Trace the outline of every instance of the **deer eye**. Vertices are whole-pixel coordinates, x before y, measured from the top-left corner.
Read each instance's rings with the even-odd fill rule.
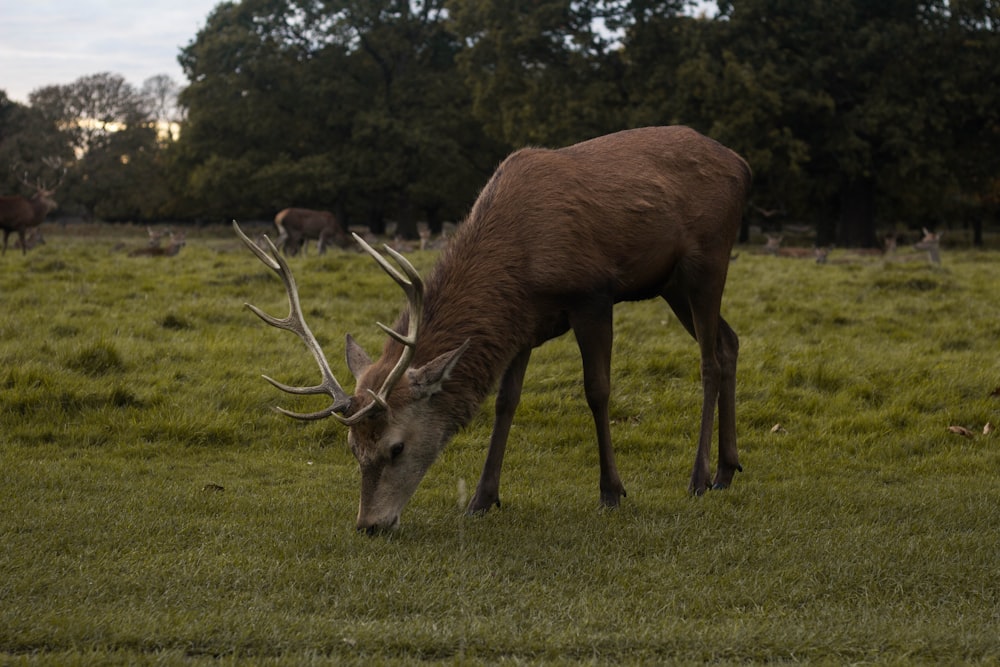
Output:
[[[397,442],[390,447],[390,457],[392,461],[397,460],[400,455],[403,451],[404,447],[404,442]]]

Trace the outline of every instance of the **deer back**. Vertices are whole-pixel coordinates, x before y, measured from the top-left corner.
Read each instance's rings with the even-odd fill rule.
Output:
[[[615,302],[653,297],[688,262],[728,262],[752,179],[749,167],[736,153],[686,127],[655,127],[621,132],[557,150],[530,148],[517,151],[502,162],[427,279],[422,333],[414,357],[414,366],[426,363],[469,340],[473,341],[450,376],[455,400],[446,406],[458,420],[469,419],[514,355],[525,346],[534,346],[567,331],[566,305],[602,292]],[[401,353],[401,345],[389,338],[380,358],[359,381],[356,397],[363,402],[367,389],[379,386]],[[393,327],[405,332],[407,313]],[[397,388],[403,403],[408,390],[403,382]],[[730,191],[720,193],[720,183]]]
[[[22,196],[10,196],[0,197],[0,229],[5,229],[9,231],[21,230],[41,224],[48,212],[57,208],[58,204],[51,199],[52,193],[47,190],[39,190],[30,199]]]

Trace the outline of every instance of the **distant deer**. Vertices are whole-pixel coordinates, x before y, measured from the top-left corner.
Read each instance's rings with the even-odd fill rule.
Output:
[[[143,256],[175,256],[186,243],[186,232],[181,232],[177,234],[170,232],[168,236],[169,240],[167,247],[162,247],[158,245],[135,249],[129,252],[128,256],[132,257]]]
[[[928,260],[931,264],[940,265],[940,242],[943,232],[935,233],[930,231],[926,228],[922,229],[924,235],[922,239],[912,247],[916,250],[921,250],[926,251]]]
[[[350,242],[337,218],[331,212],[299,208],[285,208],[276,215],[274,222],[279,234],[276,246],[288,255],[296,255],[301,248],[304,252],[305,243],[310,239],[317,240],[318,254],[323,254],[331,243],[346,248]]]
[[[763,249],[764,254],[780,257],[804,259],[809,258],[815,258],[819,264],[825,260],[828,251],[817,247],[810,248],[802,247],[780,247],[784,237],[780,235],[767,235],[767,240]]]
[[[845,249],[846,256],[841,256],[831,260],[827,257],[834,247],[817,248],[817,263],[824,264],[855,264],[869,261],[869,258],[880,258],[887,260],[893,257],[897,246],[897,236],[893,234],[888,234],[882,238],[882,247],[858,248],[851,248]]]
[[[37,179],[35,184],[28,182],[26,173],[21,180],[24,185],[36,191],[29,199],[22,196],[10,196],[0,197],[0,227],[3,231],[3,249],[1,254],[5,254],[8,243],[8,238],[11,232],[17,232],[22,254],[26,254],[29,247],[25,235],[27,230],[39,226],[49,212],[57,208],[58,204],[52,198],[56,190],[62,182],[62,177],[66,174],[64,169],[63,173],[56,184],[49,186],[42,183],[41,179]]]
[[[688,490],[694,494],[727,487],[741,468],[737,453],[735,415],[738,337],[719,313],[732,250],[753,176],[745,160],[720,144],[686,127],[653,127],[616,133],[557,150],[526,148],[513,153],[499,166],[439,259],[426,284],[402,254],[385,247],[402,272],[359,237],[354,238],[405,291],[409,305],[393,327],[379,325],[389,335],[380,358],[374,362],[349,335],[346,361],[357,382],[353,397],[342,389],[304,318],[295,282],[287,263],[271,242],[268,253],[233,227],[252,252],[284,281],[291,313],[281,320],[249,306],[263,321],[301,336],[320,367],[323,383],[312,387],[292,387],[267,378],[276,387],[295,394],[327,394],[333,401],[326,409],[308,415],[278,410],[299,420],[333,417],[349,428],[348,441],[362,472],[357,528],[370,534],[398,526],[401,512],[428,469],[453,435],[471,420],[497,381],[496,416],[484,469],[467,511],[480,514],[499,504],[499,479],[505,448],[532,348],[573,329],[582,356],[584,393],[596,427],[600,466],[600,502],[606,507],[617,507],[625,491],[616,466],[609,423],[613,305],[619,302],[663,297],[700,347],[703,399],[698,444]],[[717,406],[719,427],[719,459],[714,481],[710,478],[710,450]]]
[[[446,246],[448,242],[447,230],[443,226],[440,236],[436,239],[432,239],[432,233],[429,227],[425,225],[418,227],[419,239],[419,250],[438,250]]]
[[[172,231],[169,229],[155,229],[149,226],[146,227],[148,238],[148,246],[151,248],[156,248],[160,246],[164,237],[168,237],[172,235]]]
[[[28,230],[25,235],[25,241],[22,245],[20,239],[15,240],[14,244],[14,248],[17,249],[29,250],[37,246],[46,244],[40,228],[36,227]]]

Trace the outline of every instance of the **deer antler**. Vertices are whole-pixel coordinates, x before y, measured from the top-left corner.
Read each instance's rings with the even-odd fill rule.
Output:
[[[285,318],[276,318],[265,313],[251,304],[246,304],[257,316],[272,326],[293,332],[301,338],[314,357],[320,369],[323,379],[321,384],[309,387],[295,387],[283,384],[265,375],[265,379],[278,388],[289,393],[304,395],[328,394],[334,401],[327,409],[307,414],[294,413],[278,406],[278,411],[291,417],[306,420],[322,419],[346,410],[350,404],[350,398],[342,388],[333,374],[321,348],[305,321],[299,300],[296,283],[288,265],[269,238],[264,236],[272,253],[267,253],[246,236],[233,220],[234,230],[247,247],[267,266],[278,274],[284,285],[289,298],[290,312]]]
[[[50,194],[54,193],[62,183],[68,170],[59,158],[53,157],[43,157],[41,159],[44,164],[54,172],[59,172],[59,177],[55,184],[50,186],[42,180],[41,176],[36,176],[35,183],[31,183],[28,179],[28,169],[24,170],[23,175],[19,179],[26,187],[35,189],[38,193],[44,191]],[[10,167],[12,173],[20,167],[21,163],[18,162]]]
[[[423,284],[418,272],[404,256],[387,245],[383,246],[386,252],[395,260],[406,275],[402,274],[360,236],[353,232],[353,237],[361,246],[403,290],[407,296],[409,307],[408,330],[405,336],[380,322],[376,323],[379,328],[405,347],[399,359],[377,393],[370,392],[375,400],[363,412],[370,410],[376,404],[387,409],[387,398],[392,389],[411,364],[419,331],[423,309]]]
[[[357,234],[353,234],[355,239],[401,287],[407,295],[409,305],[408,332],[404,335],[381,323],[376,323],[381,329],[404,346],[401,356],[377,392],[370,391],[373,401],[347,418],[341,415],[350,405],[351,399],[336,380],[319,345],[304,319],[294,278],[288,265],[271,240],[264,236],[271,252],[267,253],[246,236],[233,220],[234,230],[244,243],[264,264],[276,272],[285,286],[290,302],[290,315],[280,319],[271,316],[250,304],[246,304],[253,312],[270,325],[296,333],[305,343],[318,363],[324,380],[321,384],[310,387],[293,387],[264,376],[271,384],[284,391],[295,394],[329,394],[333,399],[332,405],[322,411],[306,414],[295,413],[279,407],[275,409],[288,416],[309,421],[332,416],[347,427],[355,424],[375,409],[387,409],[388,395],[411,364],[422,314],[423,284],[418,272],[406,258],[388,246],[384,246],[386,251],[402,268],[402,274]]]

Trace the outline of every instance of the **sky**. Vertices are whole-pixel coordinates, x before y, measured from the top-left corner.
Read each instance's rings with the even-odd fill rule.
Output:
[[[149,77],[166,74],[182,87],[188,84],[176,59],[180,49],[190,43],[220,0],[0,0],[0,87],[10,99],[27,105],[29,93],[44,86],[69,84],[84,76],[105,72],[118,74],[138,89]],[[715,4],[707,1],[701,4],[711,7]]]
[[[220,0],[0,0],[0,87],[10,99],[26,104],[29,93],[43,86],[69,84],[83,76],[106,72],[117,73],[138,89],[149,77],[165,74],[182,86],[188,84],[176,59],[181,49],[192,41]]]

